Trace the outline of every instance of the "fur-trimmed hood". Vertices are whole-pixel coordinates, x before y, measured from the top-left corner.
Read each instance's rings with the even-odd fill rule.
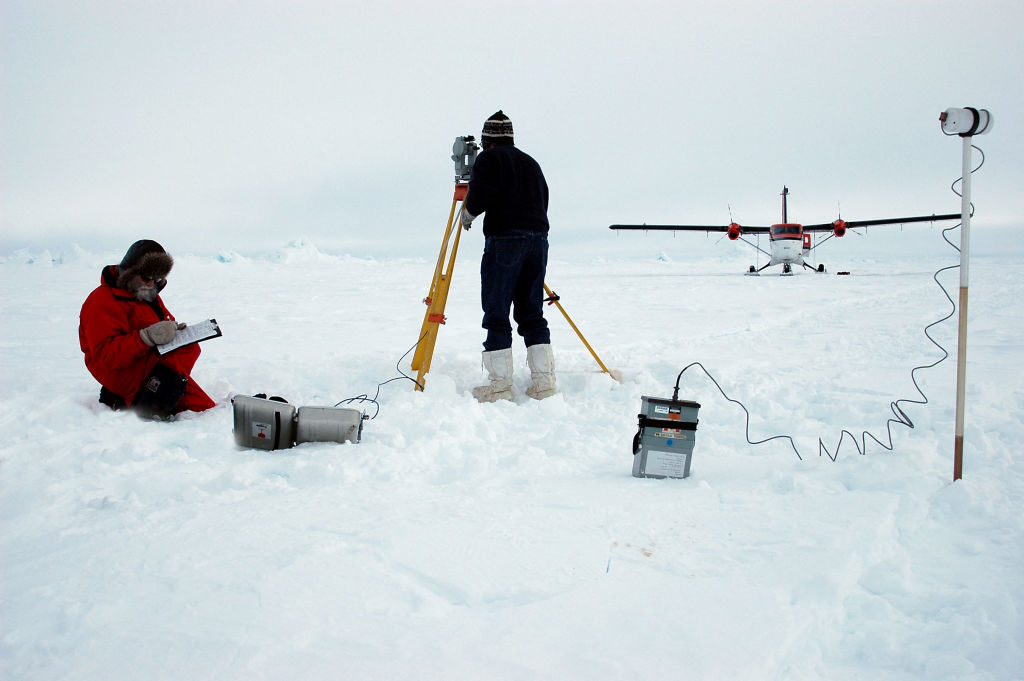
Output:
[[[166,279],[174,264],[173,258],[167,252],[150,252],[144,254],[130,267],[119,266],[118,276],[116,284],[117,288],[128,289],[128,284],[135,275],[139,275],[145,278],[155,280],[158,290],[162,290],[166,284]]]

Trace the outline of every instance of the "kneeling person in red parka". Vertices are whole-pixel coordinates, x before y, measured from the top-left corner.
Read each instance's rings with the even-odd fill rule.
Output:
[[[114,409],[131,407],[144,416],[166,418],[184,410],[201,411],[215,406],[214,402],[190,377],[190,373],[201,352],[198,342],[160,355],[154,346],[170,342],[184,325],[177,323],[158,295],[165,285],[174,260],[156,241],[140,240],[131,246],[119,265],[107,265],[102,272],[100,285],[88,297],[81,308],[79,334],[86,367],[101,385],[100,401]]]

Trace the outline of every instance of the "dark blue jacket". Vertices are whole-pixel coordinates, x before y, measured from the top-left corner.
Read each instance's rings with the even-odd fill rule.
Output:
[[[492,147],[480,153],[473,166],[465,208],[473,215],[485,214],[483,230],[485,236],[494,236],[513,230],[532,231],[546,233],[550,230],[547,218],[548,188],[539,164],[530,156],[510,144]]]

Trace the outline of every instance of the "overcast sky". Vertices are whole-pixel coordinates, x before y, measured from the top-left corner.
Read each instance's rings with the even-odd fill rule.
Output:
[[[304,237],[330,251],[435,255],[452,200],[451,142],[458,134],[478,135],[483,121],[498,108],[511,116],[518,146],[540,161],[551,189],[552,240],[609,240],[611,222],[728,223],[768,224],[779,219],[779,191],[790,186],[790,220],[866,219],[960,210],[949,186],[960,174],[961,141],[941,134],[937,115],[949,106],[986,107],[994,113],[994,131],[974,139],[988,157],[973,183],[977,228],[1021,223],[1024,204],[1023,2],[1019,0],[937,1],[650,2],[482,1],[459,3],[428,1],[2,0],[0,66],[3,109],[0,121],[0,249],[77,243],[88,250],[125,246],[139,237],[156,238],[173,252],[270,249]]]

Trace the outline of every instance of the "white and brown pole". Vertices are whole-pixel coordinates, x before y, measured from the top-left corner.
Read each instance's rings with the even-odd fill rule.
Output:
[[[943,131],[947,134],[957,134],[963,138],[962,166],[960,271],[956,403],[953,481],[961,479],[963,471],[963,449],[965,414],[966,360],[969,266],[970,242],[972,152],[974,135],[986,133],[991,129],[992,115],[985,109],[968,108],[961,109],[951,108],[939,115]]]

